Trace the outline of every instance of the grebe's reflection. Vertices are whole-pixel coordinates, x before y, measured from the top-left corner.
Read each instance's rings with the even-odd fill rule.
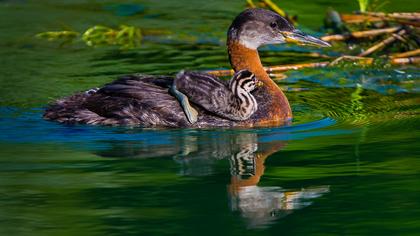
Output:
[[[192,176],[210,175],[213,171],[214,166],[219,160],[228,159],[230,166],[230,182],[227,187],[230,209],[235,212],[239,212],[250,228],[259,228],[268,226],[277,219],[289,214],[295,210],[305,207],[311,204],[310,200],[316,198],[329,191],[329,186],[306,187],[296,190],[287,190],[277,186],[257,186],[264,173],[265,167],[265,160],[271,155],[279,151],[286,145],[286,141],[279,141],[259,142],[262,134],[249,132],[221,132],[199,131],[186,134],[184,133],[164,142],[157,143],[143,142],[119,142],[111,143],[110,148],[99,153],[100,156],[115,157],[146,158],[164,156],[172,156],[175,161],[180,164],[180,174]]]

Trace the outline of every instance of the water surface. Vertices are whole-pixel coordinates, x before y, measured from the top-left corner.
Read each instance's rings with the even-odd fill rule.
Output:
[[[138,1],[137,13],[118,10],[118,3],[110,1],[46,1],[40,2],[3,0],[0,6],[0,234],[9,235],[298,235],[416,235],[420,232],[419,145],[420,98],[419,93],[420,71],[415,67],[389,68],[340,68],[314,69],[287,73],[288,78],[278,83],[290,99],[295,118],[290,126],[255,129],[148,129],[121,127],[100,127],[81,125],[63,125],[45,121],[41,117],[45,105],[57,98],[106,83],[120,75],[132,73],[173,74],[182,69],[202,70],[229,67],[224,45],[225,32],[231,20],[244,6],[243,1]],[[95,24],[114,26],[125,24],[169,31],[164,35],[145,38],[142,48],[124,51],[114,47],[89,48],[81,42],[66,46],[37,40],[32,36],[41,31],[69,29],[81,31]],[[299,14],[300,28],[315,32],[321,24],[325,9],[330,5],[341,11],[350,11],[357,8],[356,2],[312,1],[298,1],[284,2],[284,7],[293,14]],[[265,47],[260,52],[265,65],[317,60],[297,55],[295,51],[312,50],[286,46]],[[386,8],[401,11],[414,10],[415,1],[405,0],[391,3]]]

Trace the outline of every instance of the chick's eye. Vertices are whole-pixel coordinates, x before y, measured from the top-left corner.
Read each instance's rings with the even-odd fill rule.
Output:
[[[275,28],[277,27],[277,23],[275,22],[271,22],[270,25],[270,27]]]

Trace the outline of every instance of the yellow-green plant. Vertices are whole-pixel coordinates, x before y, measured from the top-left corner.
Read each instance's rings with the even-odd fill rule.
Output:
[[[369,2],[369,0],[358,0],[359,6],[359,10],[362,12],[366,12],[368,8]]]
[[[95,26],[88,29],[82,36],[83,41],[89,46],[112,45],[118,45],[122,47],[127,49],[131,48],[135,48],[141,45],[142,35],[141,31],[139,28],[132,26],[121,25],[118,29],[114,29],[109,27],[103,26]]]
[[[49,41],[61,41],[61,45],[73,42],[80,34],[80,33],[73,31],[47,31],[49,32],[45,32],[37,34],[36,37],[39,38],[45,39]]]
[[[284,17],[286,17],[286,14],[284,10],[283,10],[276,4],[270,0],[257,0],[257,4],[254,3],[253,0],[245,0],[247,1],[247,5],[252,8],[261,7],[266,7],[276,12],[280,15]]]
[[[269,9],[275,12],[284,17],[290,22],[296,25],[297,24],[295,16],[294,17],[290,17],[286,12],[275,3],[271,0],[257,0],[255,4],[253,0],[246,0],[247,4],[247,6],[251,8],[255,8],[260,7]]]
[[[389,3],[389,1],[379,0],[358,0],[359,5],[359,9],[361,12],[372,11],[378,11],[382,9],[385,5]]]
[[[61,44],[70,43],[77,39],[81,35],[81,39],[89,46],[117,45],[124,49],[129,49],[139,47],[143,38],[141,29],[133,26],[122,25],[115,29],[109,27],[97,25],[88,29],[82,34],[78,32],[72,31],[50,31],[37,34],[35,37],[45,39],[49,41],[61,41]]]

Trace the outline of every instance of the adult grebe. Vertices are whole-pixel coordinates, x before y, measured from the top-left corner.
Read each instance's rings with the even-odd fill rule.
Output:
[[[233,119],[230,115],[231,109],[211,109],[211,104],[201,104],[203,96],[208,98],[203,101],[211,101],[220,107],[227,101],[226,96],[232,96],[232,90],[227,83],[211,75],[195,72],[179,73],[175,82],[173,77],[164,76],[134,75],[125,76],[99,89],[94,89],[59,100],[49,106],[44,114],[45,119],[66,123],[76,123],[110,125],[132,125],[144,127],[245,127],[280,125],[291,119],[292,113],[287,98],[275,83],[270,78],[262,66],[258,53],[257,48],[263,45],[272,44],[279,44],[288,42],[318,46],[330,46],[326,42],[298,31],[285,19],[272,11],[261,9],[246,9],[235,18],[228,31],[227,44],[230,61],[234,71],[249,70],[263,85],[251,93],[259,108],[247,119]],[[188,106],[181,106],[185,101],[180,96],[176,96],[179,91],[191,101],[191,105],[197,113],[191,122],[186,115],[191,111]],[[178,83],[177,81],[190,81],[190,83]],[[192,83],[196,77],[199,83]],[[172,86],[176,84],[176,89]]]

